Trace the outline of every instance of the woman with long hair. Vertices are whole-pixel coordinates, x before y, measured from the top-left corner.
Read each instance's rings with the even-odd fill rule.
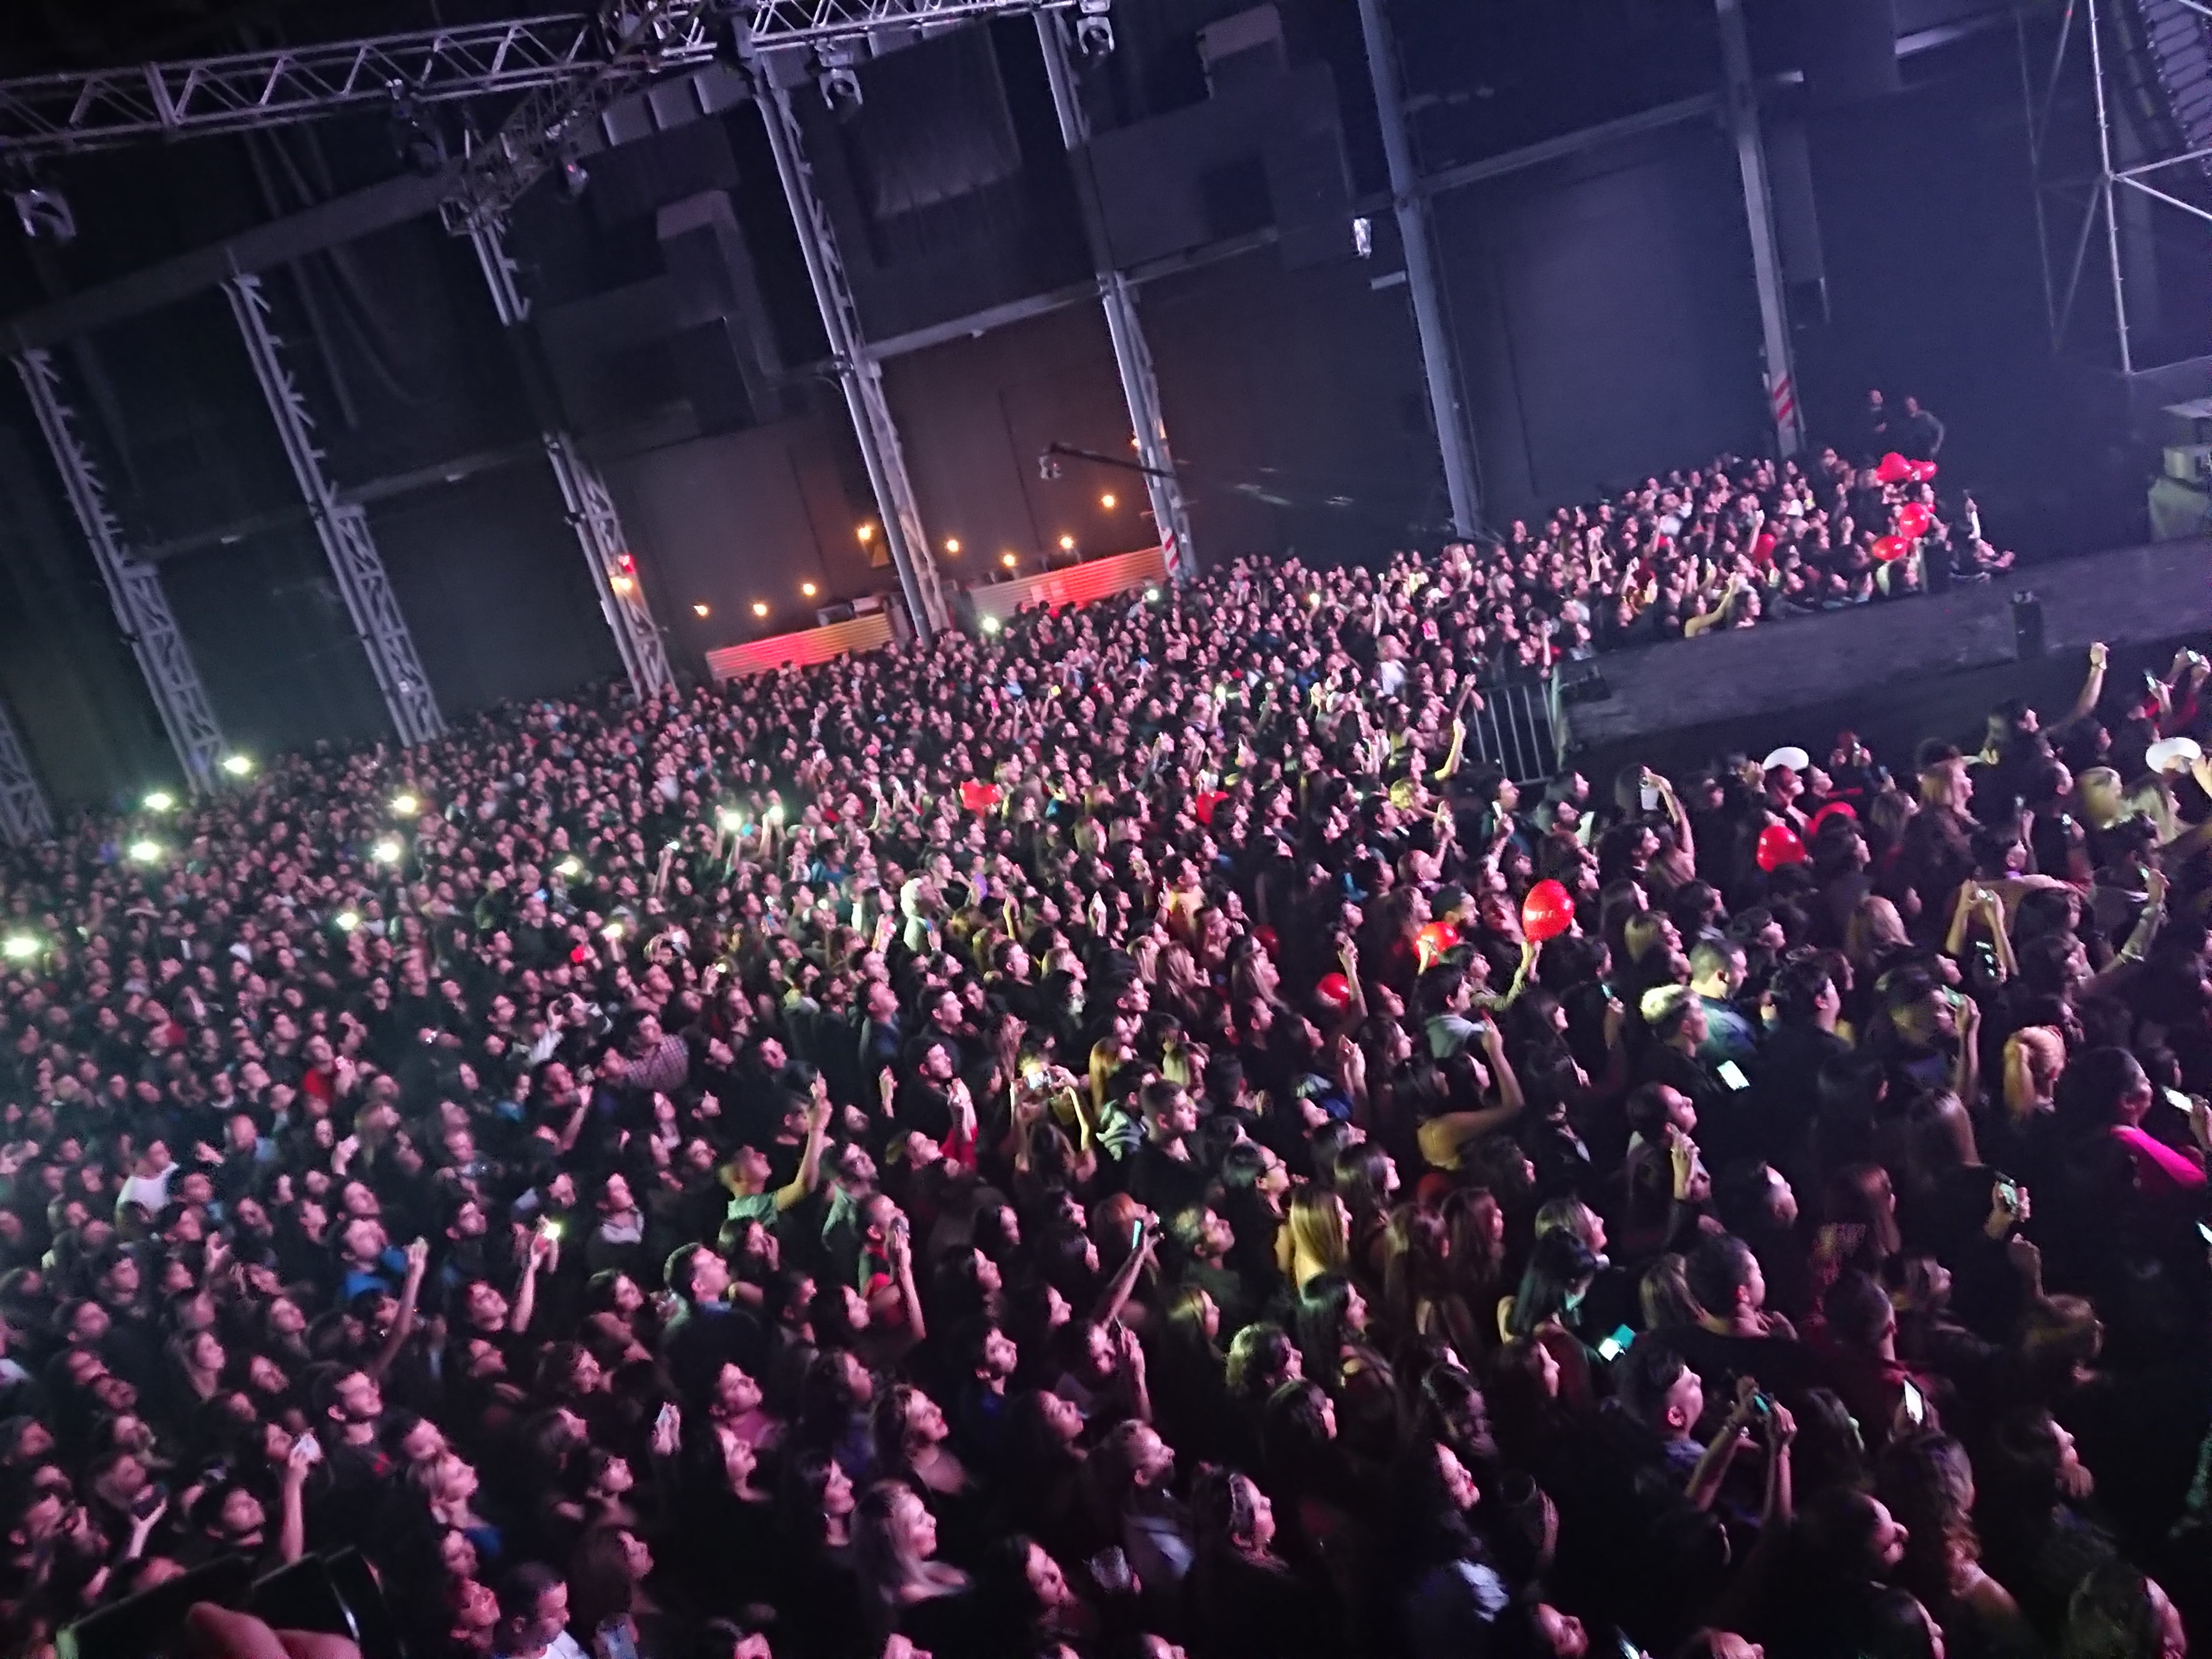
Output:
[[[1893,1439],[1877,1461],[1876,1491],[1908,1536],[1896,1580],[1929,1609],[1944,1630],[1947,1645],[1963,1643],[1965,1654],[2015,1651],[2030,1636],[2014,1597],[1980,1565],[1981,1543],[1972,1516],[1977,1496],[1972,1466],[1962,1444],[1943,1433],[1921,1433]]]
[[[933,1653],[972,1651],[974,1608],[969,1603],[968,1574],[935,1558],[938,1542],[937,1523],[920,1496],[902,1480],[878,1480],[869,1486],[854,1513],[853,1553],[865,1606],[880,1632],[902,1634]]]
[[[947,1443],[951,1430],[943,1412],[922,1389],[902,1382],[891,1384],[878,1395],[872,1410],[871,1437],[875,1455],[873,1472],[878,1477],[902,1480],[921,1496],[939,1523],[963,1545],[980,1538],[979,1485]]]
[[[1201,1467],[1193,1487],[1192,1507],[1197,1546],[1192,1576],[1194,1619],[1205,1652],[1219,1659],[1321,1659],[1342,1652],[1341,1617],[1335,1605],[1293,1570],[1275,1547],[1277,1530],[1273,1504],[1255,1482],[1241,1473],[1210,1465]]]
[[[1310,1279],[1298,1298],[1294,1318],[1306,1376],[1325,1388],[1341,1410],[1347,1435],[1370,1455],[1385,1456],[1395,1447],[1395,1378],[1387,1360],[1370,1340],[1366,1299],[1347,1275],[1325,1273]]]
[[[1407,1203],[1394,1210],[1386,1235],[1382,1293],[1382,1323],[1397,1340],[1425,1337],[1449,1343],[1463,1364],[1475,1364],[1486,1350],[1483,1328],[1459,1285],[1451,1228],[1441,1214]]]
[[[1285,1225],[1277,1243],[1279,1264],[1292,1289],[1302,1293],[1306,1284],[1318,1273],[1347,1272],[1351,1261],[1350,1214],[1342,1199],[1331,1189],[1310,1182],[1293,1188]]]
[[[1592,1377],[1595,1358],[1575,1328],[1576,1316],[1599,1271],[1599,1259],[1575,1231],[1562,1228],[1536,1239],[1516,1294],[1500,1307],[1500,1332],[1508,1340],[1535,1343],[1549,1352],[1560,1370],[1560,1396],[1578,1411],[1593,1402]]]
[[[1229,1410],[1225,1381],[1226,1357],[1220,1346],[1221,1312],[1204,1288],[1186,1283],[1170,1291],[1161,1307],[1158,1337],[1152,1346],[1151,1391],[1158,1419],[1170,1428],[1172,1440],[1198,1455],[1222,1455],[1229,1431],[1225,1421]]]

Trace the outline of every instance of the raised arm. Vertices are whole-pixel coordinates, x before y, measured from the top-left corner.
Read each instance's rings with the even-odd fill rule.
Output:
[[[830,1115],[825,1085],[817,1077],[815,1097],[807,1113],[807,1137],[799,1166],[792,1182],[774,1194],[775,1205],[779,1212],[794,1208],[811,1195],[818,1185],[821,1164]]]

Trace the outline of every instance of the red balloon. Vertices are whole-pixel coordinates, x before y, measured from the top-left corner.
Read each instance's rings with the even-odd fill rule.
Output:
[[[1873,544],[1871,551],[1876,560],[1884,562],[1893,562],[1905,556],[1911,550],[1910,543],[1902,536],[1892,535],[1878,538]]]
[[[1564,934],[1573,925],[1575,915],[1572,898],[1564,885],[1556,879],[1546,879],[1534,884],[1523,900],[1522,920],[1524,933],[1530,940],[1540,942]]]
[[[1216,790],[1201,793],[1196,799],[1195,812],[1201,824],[1210,827],[1216,810],[1220,803],[1228,799],[1228,792]]]
[[[1352,998],[1352,986],[1346,976],[1340,972],[1333,971],[1322,976],[1316,987],[1316,997],[1334,1012],[1341,1012],[1350,1006]]]
[[[1458,929],[1449,921],[1435,921],[1424,926],[1417,935],[1419,968],[1425,969],[1461,943]]]
[[[1802,839],[1790,824],[1779,822],[1768,824],[1759,834],[1755,852],[1755,861],[1762,871],[1771,872],[1784,866],[1803,863],[1807,857],[1807,850]]]
[[[1894,451],[1883,454],[1875,470],[1875,475],[1882,483],[1893,483],[1905,481],[1911,475],[1911,463]]]
[[[1753,544],[1751,556],[1754,564],[1763,568],[1771,564],[1777,543],[1775,536],[1771,532],[1762,532],[1756,539]]]
[[[1254,928],[1254,938],[1271,959],[1278,958],[1279,952],[1279,939],[1276,930],[1269,926],[1262,925]]]
[[[1939,470],[1937,463],[1932,460],[1909,462],[1908,480],[1914,483],[1924,483],[1931,481],[1936,477]]]
[[[1856,817],[1856,811],[1850,802],[1839,799],[1826,803],[1814,813],[1808,822],[1808,830],[1816,836],[1825,823],[1832,817],[1839,817],[1855,822]]]
[[[963,783],[960,793],[963,804],[967,810],[979,813],[988,812],[997,805],[1000,798],[1000,791],[996,785],[972,779]]]
[[[1934,522],[1934,514],[1925,504],[1911,501],[1899,508],[1896,514],[1897,534],[1909,540],[1925,536]]]

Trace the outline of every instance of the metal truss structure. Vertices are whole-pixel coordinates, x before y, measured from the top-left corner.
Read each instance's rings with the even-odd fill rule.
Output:
[[[748,0],[740,13],[740,38],[747,52],[765,52],[791,46],[817,46],[865,37],[878,30],[912,27],[938,28],[968,21],[1022,14],[1104,9],[1082,6],[1081,0]]]
[[[446,728],[361,506],[342,502],[323,468],[324,454],[313,440],[313,422],[283,359],[281,342],[270,324],[267,300],[258,276],[240,274],[223,287],[289,463],[401,743],[410,747],[442,735]]]
[[[64,485],[70,506],[94,556],[120,629],[134,654],[190,788],[210,793],[220,786],[225,742],[192,658],[167,598],[156,566],[135,556],[125,540],[92,459],[76,431],[74,412],[64,398],[59,372],[47,352],[30,349],[12,360]]]
[[[2130,252],[2121,225],[2122,191],[2210,225],[2212,210],[2182,192],[2203,196],[2205,173],[2212,169],[2212,119],[2207,119],[2202,84],[2175,85],[2179,56],[2195,40],[2195,81],[2202,82],[2209,54],[2202,46],[2212,8],[2197,0],[2133,1],[2142,45],[2130,38],[2122,10],[2131,0],[2069,0],[2052,37],[2047,71],[2036,71],[2026,19],[2021,23],[2020,41],[2031,166],[2034,177],[2049,320],[2054,350],[2063,350],[2071,335],[2094,243],[2099,243],[2109,286],[2118,368],[2126,376],[2158,366],[2139,362],[2127,296]],[[2058,116],[2069,68],[2086,57],[2094,131],[2094,173],[2085,179],[2052,179],[2053,150],[2064,146]]]
[[[1725,73],[1727,123],[1738,157],[1741,185],[1751,238],[1754,280],[1761,321],[1763,359],[1769,409],[1782,458],[1796,457],[1804,447],[1804,425],[1795,388],[1790,330],[1778,234],[1742,0],[1716,0]]]
[[[716,52],[710,0],[610,0],[602,16],[603,52],[580,76],[540,84],[512,112],[495,135],[465,160],[454,187],[440,208],[446,229],[459,235],[503,222],[509,210],[537,180],[559,164],[583,127],[622,97],[660,75],[711,62]]]
[[[865,350],[856,306],[838,249],[833,225],[815,188],[791,94],[756,64],[755,100],[761,109],[786,199],[797,223],[802,253],[911,619],[925,641],[951,627],[951,618],[884,387],[881,367]]]
[[[651,697],[673,687],[673,680],[661,631],[653,616],[615,505],[601,476],[566,431],[546,430],[539,441],[559,483],[569,522],[592,575],[595,592],[632,685],[641,696]],[[528,319],[530,303],[514,282],[515,268],[495,228],[471,231],[471,241],[501,325],[512,330]]]
[[[52,836],[54,825],[52,812],[26,749],[4,705],[0,705],[0,836],[17,847]]]
[[[1157,374],[1137,311],[1135,289],[1123,274],[1110,268],[1086,183],[1079,174],[1079,189],[1085,195],[1085,216],[1098,271],[1099,293],[1168,572],[1178,580],[1194,574],[1198,568],[1186,507],[1169,446]],[[1038,12],[1036,24],[1063,143],[1073,153],[1089,142],[1091,126],[1080,100],[1060,19],[1046,10]]]
[[[240,131],[321,117],[365,105],[390,104],[400,94],[419,104],[575,84],[598,72],[608,57],[598,18],[580,12],[204,58],[0,80],[0,156],[64,154],[142,140]]]

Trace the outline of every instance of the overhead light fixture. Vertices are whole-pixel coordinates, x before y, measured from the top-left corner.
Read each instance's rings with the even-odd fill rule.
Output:
[[[254,762],[248,757],[242,754],[234,754],[225,757],[221,763],[222,770],[233,777],[242,778],[250,775],[254,769]]]
[[[1004,567],[1010,570],[1017,568],[1018,561],[1016,554],[1012,551],[1002,552],[1000,562]]]
[[[871,523],[863,522],[856,529],[857,539],[864,545],[872,542],[875,533],[875,526]]]
[[[944,544],[945,551],[950,556],[958,556],[962,550],[962,544],[958,538],[947,538]]]
[[[765,619],[769,614],[769,607],[765,601],[755,600],[750,608],[753,615],[757,618]]]
[[[863,101],[863,91],[852,60],[842,46],[824,46],[817,51],[817,82],[826,104],[841,117],[856,113]]]
[[[22,233],[29,240],[47,242],[64,246],[75,240],[77,233],[73,211],[66,198],[58,190],[33,185],[13,191],[12,200]]]
[[[1118,497],[1111,492],[1102,495],[1100,498],[1100,506],[1104,510],[1112,511],[1118,507]]]
[[[1372,220],[1362,215],[1352,220],[1352,241],[1356,256],[1362,259],[1372,257],[1374,245]]]
[[[1074,550],[1076,544],[1075,539],[1071,534],[1063,534],[1059,539],[1059,546],[1063,552],[1071,552]]]
[[[1096,59],[1109,54],[1115,50],[1115,37],[1110,17],[1111,0],[1079,0],[1075,40],[1079,52],[1085,58]]]
[[[696,616],[703,619],[710,616],[710,606],[705,602],[695,602],[692,608]]]
[[[610,578],[610,586],[617,594],[627,599],[635,590],[635,578],[626,574],[617,574]]]
[[[817,598],[819,592],[818,585],[813,581],[810,580],[800,583],[800,590],[803,597],[811,599]]]
[[[170,811],[176,805],[175,799],[172,793],[165,790],[157,789],[149,793],[144,798],[143,805],[148,811],[159,813]]]

